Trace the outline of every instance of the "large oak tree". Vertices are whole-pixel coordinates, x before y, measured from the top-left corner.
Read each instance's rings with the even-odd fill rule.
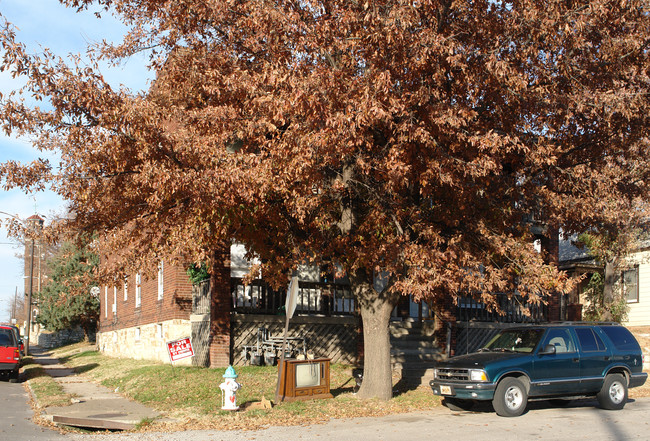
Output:
[[[94,67],[63,63],[48,54],[30,55],[16,42],[10,28],[3,31],[4,67],[28,78],[24,91],[52,104],[47,110],[26,106],[11,96],[4,98],[2,112],[5,130],[34,136],[37,147],[60,151],[62,163],[4,164],[1,170],[6,187],[49,185],[70,201],[77,216],[71,227],[105,232],[106,245],[122,256],[114,262],[131,267],[155,265],[159,256],[175,256],[197,262],[211,258],[224,241],[237,240],[262,259],[264,274],[280,285],[297,263],[326,261],[348,275],[361,310],[365,346],[364,381],[358,396],[391,397],[388,321],[400,293],[431,300],[446,296],[473,295],[492,308],[495,292],[512,292],[531,302],[543,301],[549,293],[567,288],[563,275],[534,252],[529,228],[521,221],[533,212],[541,216],[551,231],[580,232],[614,215],[634,197],[648,198],[648,48],[650,41],[647,1],[486,1],[368,0],[355,1],[275,0],[61,0],[76,8],[108,8],[133,29],[121,45],[102,48],[94,54],[119,59],[147,50],[158,78],[145,96],[111,88]],[[379,272],[390,275],[387,290],[375,292],[372,278]]]

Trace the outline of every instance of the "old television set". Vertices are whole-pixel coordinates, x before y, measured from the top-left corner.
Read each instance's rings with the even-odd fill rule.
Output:
[[[330,359],[322,358],[308,360],[285,359],[280,381],[280,400],[285,401],[304,400],[322,398],[332,398],[330,391]]]

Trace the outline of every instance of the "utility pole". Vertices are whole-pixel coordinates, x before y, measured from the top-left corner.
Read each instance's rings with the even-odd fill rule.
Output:
[[[33,280],[34,260],[34,252],[35,238],[36,237],[32,236],[31,249],[31,256],[29,286],[27,305],[27,332],[26,330],[27,338],[25,344],[25,355],[30,355],[29,351],[31,339],[31,331],[32,309]]]
[[[35,247],[36,235],[40,233],[44,220],[37,215],[33,215],[25,221],[24,226],[30,229],[31,237],[31,249],[28,291],[27,308],[28,313],[27,320],[27,341],[25,345],[25,352],[28,356],[32,338],[31,333],[32,329],[33,311],[32,307],[33,301],[34,282],[33,284],[35,261],[34,263],[35,253]],[[39,256],[39,262],[41,259],[40,254]]]

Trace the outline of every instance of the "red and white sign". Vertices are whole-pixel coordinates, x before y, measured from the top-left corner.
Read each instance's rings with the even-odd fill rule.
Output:
[[[168,351],[170,356],[172,363],[180,360],[186,358],[194,356],[194,353],[190,337],[186,337],[175,341],[167,342]]]

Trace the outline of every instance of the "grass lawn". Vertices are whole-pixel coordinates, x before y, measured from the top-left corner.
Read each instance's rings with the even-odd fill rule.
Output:
[[[225,368],[217,369],[179,366],[175,367],[157,362],[106,357],[86,344],[78,344],[55,349],[52,354],[69,367],[74,367],[78,373],[106,386],[129,398],[162,412],[168,418],[162,421],[153,421],[143,425],[143,429],[157,430],[212,429],[255,429],[271,425],[300,425],[321,422],[333,418],[345,418],[363,416],[373,416],[429,409],[440,405],[440,401],[428,387],[396,391],[393,399],[387,402],[376,400],[361,400],[356,398],[351,366],[337,364],[331,365],[330,380],[333,399],[325,399],[279,403],[271,409],[251,409],[234,412],[221,410],[222,396],[219,386],[224,380]],[[244,409],[251,403],[258,402],[264,397],[268,400],[274,400],[277,378],[277,367],[257,366],[237,366],[238,381],[242,386],[237,395],[237,404]]]

